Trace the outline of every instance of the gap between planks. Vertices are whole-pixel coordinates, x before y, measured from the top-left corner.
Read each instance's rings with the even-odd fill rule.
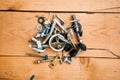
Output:
[[[99,58],[103,59],[101,58],[106,59],[120,59],[120,56],[111,51],[107,49],[97,48],[87,48],[87,50],[103,50],[107,51],[113,55],[115,57],[104,57],[92,56],[78,56],[74,58]],[[22,55],[0,55],[0,57],[34,57],[36,56],[32,56]],[[48,56],[51,57],[56,57],[54,56]]]
[[[84,56],[79,56],[74,58],[93,58],[106,59],[120,59],[120,58],[114,57],[96,57]],[[22,55],[0,55],[0,57],[30,57],[32,56]],[[51,57],[56,57],[54,56],[48,56]]]
[[[33,11],[29,10],[0,10],[0,12],[34,12],[32,13],[36,12],[47,13],[80,13],[93,14],[120,14],[120,12],[101,12],[97,11],[99,12],[93,11],[41,11],[31,10]]]

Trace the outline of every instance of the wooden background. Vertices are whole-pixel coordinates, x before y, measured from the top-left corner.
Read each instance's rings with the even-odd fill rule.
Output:
[[[35,76],[34,80],[114,80],[120,80],[120,0],[70,0],[68,1],[62,0],[11,0],[0,0],[0,80],[29,80],[29,79],[32,75],[36,75]],[[61,65],[62,64],[58,64],[54,69],[50,69],[48,66],[49,63],[35,64],[33,64],[33,61],[38,59],[39,58],[25,56],[25,53],[37,53],[34,51],[27,47],[30,43],[28,41],[30,38],[36,34],[37,17],[35,16],[43,15],[47,17],[48,17],[50,11],[53,15],[57,13],[59,15],[65,20],[67,21],[67,22],[64,27],[70,27],[71,24],[68,22],[71,20],[71,16],[72,14],[76,14],[77,18],[81,21],[80,22],[83,26],[83,41],[87,46],[90,49],[85,52],[82,52],[79,56],[78,58],[74,58],[71,65],[64,63]],[[45,52],[51,56],[55,56],[56,53],[49,49]]]

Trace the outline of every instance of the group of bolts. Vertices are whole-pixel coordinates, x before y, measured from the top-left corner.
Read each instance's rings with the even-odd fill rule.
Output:
[[[71,64],[72,62],[72,58],[77,56],[80,52],[81,51],[86,51],[86,46],[87,45],[83,44],[82,39],[82,33],[83,33],[81,24],[77,20],[75,15],[72,15],[72,21],[70,21],[72,24],[70,28],[65,29],[63,26],[66,22],[65,20],[58,15],[57,14],[53,15],[53,18],[51,22],[50,19],[51,14],[50,12],[48,19],[46,20],[44,16],[38,16],[38,21],[39,25],[38,23],[37,28],[38,31],[36,35],[30,39],[30,42],[32,42],[35,44],[29,45],[30,48],[39,53],[45,52],[46,50],[46,48],[50,48],[54,51],[58,52],[60,51],[64,52],[63,51],[69,52],[69,56],[64,56],[62,52],[62,54],[63,55],[58,54],[54,57],[50,58],[51,57],[46,54],[43,56],[28,53],[27,55],[31,56],[40,57],[42,58],[42,60],[40,59],[34,62],[38,64],[42,62],[46,62],[50,61],[51,62],[49,66],[51,68],[53,68],[57,63],[68,62],[66,63]],[[73,38],[76,34],[77,38],[77,39],[79,43],[77,44],[74,43]],[[44,38],[44,40],[42,41],[39,39]]]

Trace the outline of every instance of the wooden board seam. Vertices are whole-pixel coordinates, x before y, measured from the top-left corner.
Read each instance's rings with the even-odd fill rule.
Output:
[[[103,15],[103,13],[106,14],[120,14],[120,12],[106,12],[92,11],[43,11],[29,10],[0,10],[0,12],[39,12],[44,13],[42,12],[47,13],[51,13],[49,12],[54,13],[80,13],[93,14],[97,13],[98,14],[102,13]]]
[[[99,59],[97,58],[102,59],[118,59],[119,61],[120,58],[114,57],[96,57],[84,56],[85,57],[81,56],[83,57],[79,56],[74,58],[95,58]],[[0,57],[30,57],[32,56],[20,55],[0,55]],[[51,57],[56,57],[54,56],[48,56]],[[65,57],[67,57],[66,55]]]

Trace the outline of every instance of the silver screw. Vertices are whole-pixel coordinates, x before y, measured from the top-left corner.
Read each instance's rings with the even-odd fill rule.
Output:
[[[60,19],[62,22],[61,23],[63,26],[66,22],[66,21],[62,19],[64,18],[62,18],[58,15],[55,16]]]

